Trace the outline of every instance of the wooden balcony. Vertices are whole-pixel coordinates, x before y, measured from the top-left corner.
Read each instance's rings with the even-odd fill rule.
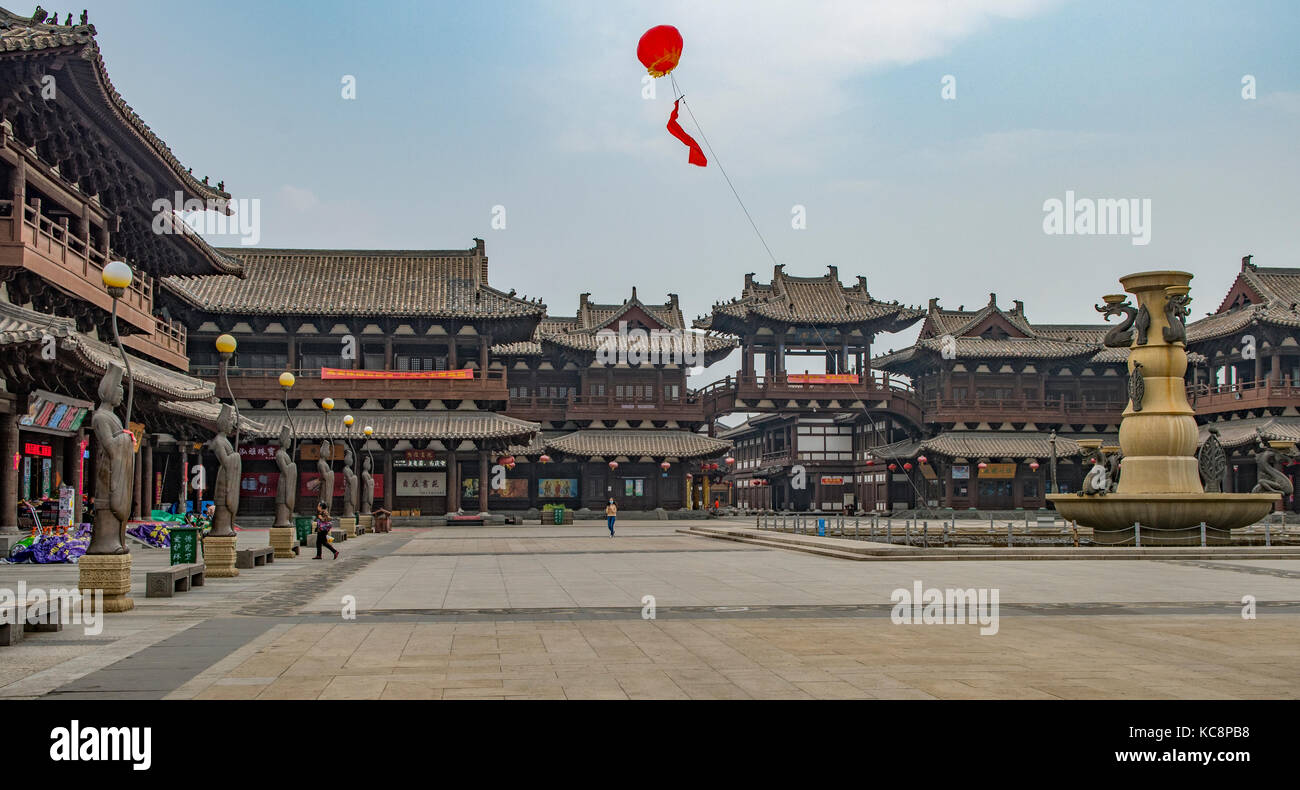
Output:
[[[1075,401],[1062,398],[1043,400],[1023,398],[999,399],[975,399],[962,400],[944,399],[927,399],[922,403],[926,422],[1034,422],[1119,423],[1128,401],[1090,400]]]
[[[102,282],[102,270],[110,258],[71,230],[66,216],[56,222],[41,213],[38,200],[34,206],[26,202],[17,208],[13,200],[0,200],[0,267],[13,267],[25,269],[42,278],[58,289],[80,300],[93,304],[107,312],[112,310],[112,300]],[[118,320],[141,332],[152,335],[156,326],[153,311],[153,280],[147,274],[137,271],[129,288],[118,304]],[[14,212],[19,207],[21,216]]]
[[[1212,386],[1203,384],[1188,386],[1187,391],[1188,401],[1199,415],[1208,415],[1235,411],[1271,408],[1300,407],[1300,385],[1285,378],[1279,382],[1267,379]]]
[[[322,379],[320,368],[291,370],[297,380],[290,394],[290,399],[318,399],[326,397],[351,400],[378,399],[505,401],[509,399],[505,372],[488,370],[486,378],[477,370],[474,379]],[[233,366],[228,369],[229,383],[235,398],[253,400],[281,400],[285,395],[277,379],[285,369],[241,368]],[[225,394],[224,384],[220,380],[218,367],[194,366],[190,374],[217,383],[219,393]]]
[[[185,325],[155,316],[155,331],[151,334],[135,334],[122,336],[123,345],[182,371],[189,369],[189,362],[187,354],[187,331]]]
[[[557,398],[534,396],[512,397],[506,413],[512,417],[533,421],[590,420],[672,420],[684,422],[703,422],[705,417],[702,405],[695,399],[688,397],[675,400],[662,398],[620,398],[612,396],[587,396],[571,395],[566,398]]]
[[[699,400],[707,414],[714,415],[736,412],[780,412],[813,410],[824,411],[831,413],[848,411],[852,403],[859,401],[876,411],[882,408],[917,425],[922,423],[921,405],[907,382],[880,375],[861,376],[859,383],[807,383],[789,380],[793,374],[731,376],[693,392],[692,397]],[[832,410],[827,406],[832,401],[838,402],[840,408]]]

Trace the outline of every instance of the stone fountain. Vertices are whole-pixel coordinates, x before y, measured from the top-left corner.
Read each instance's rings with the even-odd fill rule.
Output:
[[[1129,401],[1123,415],[1119,436],[1123,471],[1112,491],[1102,490],[1095,494],[1053,494],[1048,497],[1063,518],[1097,530],[1111,531],[1105,542],[1120,542],[1132,537],[1134,523],[1142,525],[1142,545],[1200,545],[1200,523],[1224,531],[1254,524],[1269,514],[1281,497],[1275,493],[1230,494],[1205,492],[1196,456],[1198,432],[1193,410],[1187,401],[1184,377],[1188,363],[1185,345],[1191,273],[1177,271],[1155,271],[1132,274],[1119,279],[1124,289],[1138,298],[1135,309],[1124,294],[1105,296],[1097,310],[1108,317],[1122,315],[1126,318],[1106,335],[1106,346],[1129,348]],[[1207,532],[1207,542],[1227,543],[1227,532]]]

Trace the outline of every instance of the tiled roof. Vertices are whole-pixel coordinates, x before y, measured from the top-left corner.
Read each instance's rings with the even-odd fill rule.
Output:
[[[164,401],[159,403],[160,410],[200,424],[209,430],[216,431],[216,422],[221,410],[222,404],[217,401]],[[248,417],[245,410],[239,414],[240,431],[250,436],[264,436],[269,435],[264,425]]]
[[[193,196],[203,199],[221,200],[230,198],[230,194],[196,179],[179,161],[170,149],[131,108],[111,83],[96,38],[97,32],[94,24],[57,25],[58,13],[38,23],[0,7],[0,58],[13,52],[24,56],[33,52],[70,55],[93,67],[95,80],[106,100],[124,124],[158,156]]]
[[[1038,432],[958,431],[951,431],[914,443],[898,443],[873,450],[879,457],[913,457],[897,454],[902,451],[930,453],[951,457],[980,458],[1045,458],[1051,455],[1050,434]],[[1058,434],[1056,446],[1057,457],[1077,456],[1083,451],[1074,439]],[[888,451],[894,455],[884,455]]]
[[[944,351],[955,352],[956,359],[1042,359],[1046,360],[1079,359],[1098,364],[1126,364],[1129,349],[1105,347],[1102,340],[1111,327],[1106,325],[1048,324],[1036,325],[1029,321],[1020,303],[1010,310],[1003,310],[996,303],[996,296],[991,294],[989,304],[975,311],[941,309],[937,299],[932,300],[919,338],[913,346],[873,358],[872,366],[879,369],[902,372],[912,363],[943,355]],[[1002,333],[1007,337],[970,336],[995,315],[1012,328]],[[954,345],[946,348],[949,335]]]
[[[121,364],[122,358],[117,348],[76,331],[72,320],[29,310],[6,302],[0,302],[0,346],[40,342],[47,333],[58,339],[58,354],[68,354],[94,373],[103,373],[111,363]],[[134,355],[127,354],[131,372],[136,385],[156,394],[178,400],[207,400],[214,396],[215,388],[214,384],[175,371]]]
[[[348,436],[354,440],[363,439],[362,428],[370,425],[374,430],[373,439],[465,440],[498,439],[530,440],[541,427],[537,424],[490,412],[471,411],[397,410],[355,410],[350,412],[357,421]],[[296,436],[315,439],[330,437],[336,439],[345,438],[342,415],[317,411],[295,410],[290,413]],[[284,409],[263,409],[255,411],[245,410],[248,416],[263,426],[265,432],[261,436],[276,437],[286,421]]]
[[[1256,323],[1292,328],[1300,327],[1300,268],[1262,268],[1247,263],[1243,265],[1231,293],[1240,283],[1263,300],[1259,303],[1233,307],[1225,303],[1220,305],[1219,312],[1188,324],[1188,343],[1193,344],[1235,334]]]
[[[581,295],[578,315],[573,317],[550,316],[538,323],[531,341],[499,344],[491,349],[494,354],[505,356],[540,356],[546,351],[548,345],[581,352],[596,352],[608,341],[600,334],[605,328],[617,333],[620,318],[634,308],[638,308],[660,323],[665,330],[678,330],[683,338],[683,342],[698,343],[698,347],[706,356],[706,363],[735,348],[737,344],[735,340],[687,330],[675,294],[669,294],[670,300],[666,305],[648,305],[640,301],[634,288],[630,299],[619,305],[594,304],[588,301],[588,294]],[[617,339],[617,350],[628,351],[630,344],[620,335]],[[660,347],[663,354],[674,349]]]
[[[225,251],[242,260],[245,276],[168,277],[163,280],[165,288],[202,310],[213,313],[263,315],[427,316],[436,318],[483,319],[531,319],[543,316],[546,305],[522,299],[487,286],[486,259],[476,247],[469,250],[384,251],[230,248]]]
[[[867,290],[865,278],[859,277],[856,285],[847,287],[840,282],[837,268],[831,265],[827,274],[820,277],[796,277],[785,274],[783,265],[774,266],[772,283],[759,284],[748,274],[740,299],[715,304],[710,315],[695,322],[696,328],[726,331],[738,321],[746,321],[751,317],[795,324],[831,325],[870,324],[873,331],[897,331],[907,327],[923,316],[923,312],[902,305],[874,300]]]
[[[568,455],[583,457],[597,456],[607,458],[622,456],[633,458],[645,456],[655,458],[692,458],[712,456],[732,448],[732,442],[713,438],[682,430],[656,430],[588,429],[565,435],[548,442],[548,447]]]
[[[1300,442],[1300,417],[1278,416],[1280,417],[1262,417],[1214,422],[1198,426],[1199,433],[1198,444],[1204,442],[1209,436],[1209,428],[1218,428],[1220,444],[1228,448],[1249,447],[1255,443],[1257,430],[1267,441],[1285,441]]]

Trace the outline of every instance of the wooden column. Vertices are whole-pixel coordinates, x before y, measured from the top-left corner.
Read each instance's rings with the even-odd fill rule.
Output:
[[[490,453],[485,450],[479,450],[479,475],[478,490],[479,512],[484,513],[488,512],[488,500],[489,482],[488,478]]]
[[[154,490],[155,490],[153,472],[154,448],[152,439],[146,433],[139,460],[143,466],[142,477],[142,493],[140,510],[146,519],[150,517],[155,499]]]
[[[13,219],[11,239],[20,244],[23,242],[25,187],[25,174],[26,162],[25,158],[20,158],[12,172],[10,182],[10,193],[13,204],[12,215]],[[16,516],[11,517],[6,515],[0,522],[7,525],[12,517],[12,525],[17,528]],[[16,513],[16,499],[13,507]]]
[[[393,460],[393,448],[395,441],[386,439],[383,443],[384,474],[383,493],[383,505],[384,509],[391,512],[394,506],[394,496],[395,484]]]
[[[16,461],[19,452],[18,415],[26,413],[25,396],[15,400],[14,407],[15,413],[0,414],[0,461],[3,465],[2,486],[0,492],[0,531],[15,534],[18,530],[17,512],[19,477]],[[16,214],[16,226],[21,224],[20,215]],[[15,207],[16,213],[21,208]]]
[[[1270,371],[1270,380],[1272,384],[1276,386],[1281,384],[1281,365],[1282,359],[1278,349],[1274,348],[1270,355],[1271,366]]]
[[[454,324],[449,327],[450,336],[448,342],[448,369],[457,369],[459,366],[456,344],[456,333],[457,328]]]
[[[385,333],[384,346],[384,364],[385,370],[393,370],[393,340],[391,332]]]
[[[75,490],[73,502],[73,525],[79,525],[84,519],[83,496],[86,486],[86,478],[92,471],[88,460],[83,458],[83,446],[88,447],[85,428],[81,428],[71,440],[75,442],[76,456],[72,469],[71,483]]]
[[[488,336],[479,334],[479,362],[480,378],[486,380],[487,376],[488,364],[489,340]]]
[[[1263,378],[1263,357],[1258,353],[1257,353],[1254,360],[1254,381],[1257,387]]]
[[[454,513],[460,508],[460,492],[459,469],[456,457],[455,447],[459,442],[448,441],[447,460],[447,513]]]

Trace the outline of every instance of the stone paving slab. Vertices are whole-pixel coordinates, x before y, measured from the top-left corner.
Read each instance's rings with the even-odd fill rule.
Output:
[[[223,673],[213,673],[170,697],[205,699],[468,699],[745,699],[749,698],[888,699],[1224,698],[1229,699],[1300,698],[1300,677],[1292,669],[1300,614],[1246,622],[1233,616],[1026,617],[1004,622],[997,636],[980,636],[977,626],[901,626],[884,619],[838,619],[648,620],[616,622],[533,622],[294,625]]]

